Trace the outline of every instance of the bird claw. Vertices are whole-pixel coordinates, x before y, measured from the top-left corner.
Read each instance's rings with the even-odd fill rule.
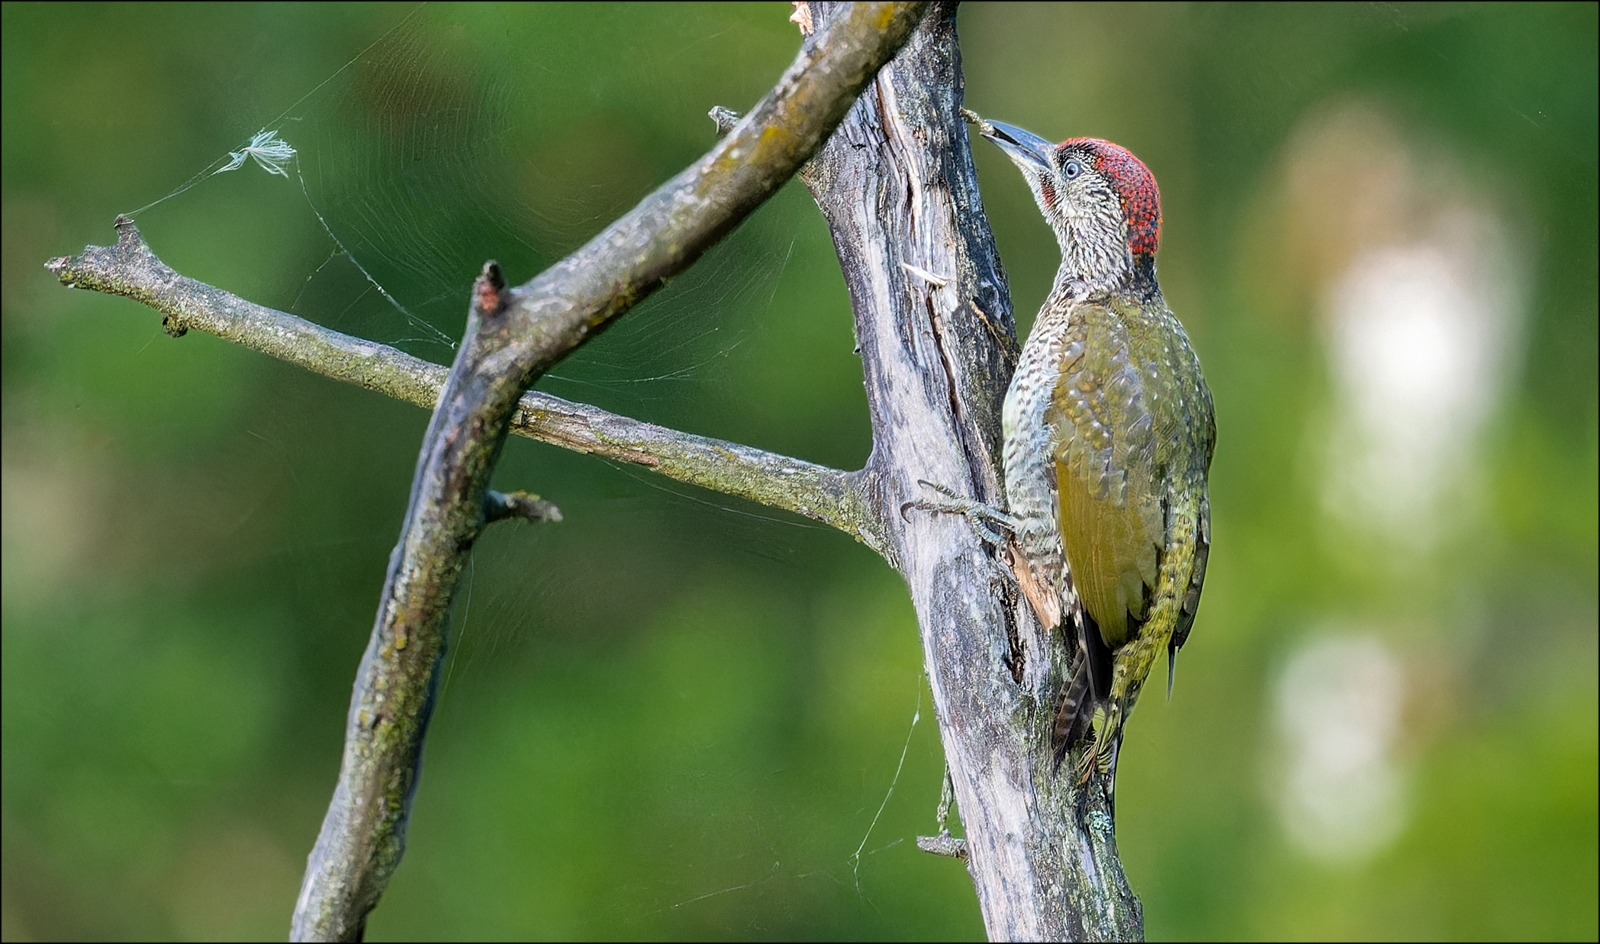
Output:
[[[1015,519],[1007,513],[986,504],[958,495],[946,487],[924,480],[918,480],[919,485],[942,496],[946,501],[936,501],[921,499],[906,502],[901,505],[901,514],[904,519],[908,510],[914,508],[939,514],[959,514],[967,518],[973,527],[986,542],[999,546],[1004,544],[1008,533],[1014,533],[1016,529]]]
[[[1075,771],[1080,786],[1088,783],[1096,773],[1100,774],[1108,785],[1114,783],[1115,773],[1120,746],[1120,734],[1110,735],[1111,725],[1121,725],[1109,714],[1101,720],[1099,731],[1092,731],[1085,741],[1083,753],[1076,763]]]
[[[1078,785],[1082,787],[1088,784],[1096,770],[1100,765],[1092,744],[1083,754],[1075,766]]]

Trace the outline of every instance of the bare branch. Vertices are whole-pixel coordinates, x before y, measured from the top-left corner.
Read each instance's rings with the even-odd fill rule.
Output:
[[[515,362],[530,377],[600,330],[659,286],[663,279],[683,269],[789,178],[823,144],[867,83],[918,22],[926,3],[854,3],[828,27],[805,39],[799,56],[771,91],[704,157],[657,190],[593,240],[509,295],[507,314],[516,344]]]
[[[153,253],[131,220],[117,222],[118,241],[113,247],[87,247],[80,256],[55,258],[46,265],[66,286],[130,297],[158,311],[169,334],[181,335],[192,329],[208,333],[320,374],[429,409],[436,407],[448,373],[446,368],[385,345],[333,331],[289,313],[262,306],[174,272]],[[884,545],[881,525],[863,500],[857,478],[845,472],[747,446],[665,428],[532,390],[521,395],[511,422],[511,433],[575,451],[642,466],[665,476],[824,522],[881,551]]]
[[[882,520],[867,498],[864,473],[848,473],[742,445],[679,432],[536,392],[522,397],[512,427],[514,432],[573,450],[638,464],[668,477],[808,517],[836,527],[882,554],[887,548]]]

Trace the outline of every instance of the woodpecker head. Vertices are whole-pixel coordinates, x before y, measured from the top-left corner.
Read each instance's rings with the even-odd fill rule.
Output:
[[[1012,125],[984,121],[980,126],[983,137],[999,146],[1023,173],[1044,216],[1056,234],[1063,253],[1062,277],[1082,281],[1092,288],[1111,287],[1137,279],[1154,279],[1154,258],[1158,247],[1161,220],[1159,194],[1155,179],[1146,166],[1124,147],[1095,138],[1074,138],[1055,144]]]

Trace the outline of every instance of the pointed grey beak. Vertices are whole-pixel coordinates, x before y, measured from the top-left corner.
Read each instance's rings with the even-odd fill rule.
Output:
[[[985,121],[979,128],[982,136],[1000,147],[1017,166],[1026,171],[1043,172],[1052,169],[1050,157],[1055,148],[1054,144],[1030,132],[1002,122]]]

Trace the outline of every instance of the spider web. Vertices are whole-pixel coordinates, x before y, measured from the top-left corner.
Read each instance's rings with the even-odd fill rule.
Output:
[[[387,343],[435,361],[449,361],[463,326],[471,281],[486,260],[497,259],[514,282],[523,281],[576,248],[693,156],[651,155],[613,131],[616,90],[597,86],[596,74],[550,54],[561,29],[546,12],[424,5],[413,9],[282,112],[238,117],[247,130],[234,142],[220,142],[218,158],[169,194],[125,215],[141,218],[171,212],[198,188],[248,191],[262,200],[302,206],[297,272],[271,285],[263,301],[346,333]],[[729,331],[726,313],[769,306],[792,246],[736,235],[649,305],[673,317],[573,357],[549,383],[558,392],[594,401],[596,390],[609,390],[619,398],[615,406],[675,398],[707,372],[703,368],[737,349],[743,332]],[[271,181],[271,191],[242,180],[251,175]],[[702,118],[704,135],[701,148],[713,141],[711,123]]]
[[[746,13],[760,28],[741,27],[737,16],[679,9],[666,16],[639,8],[575,5],[489,7],[424,4],[350,34],[351,58],[304,84],[230,116],[236,138],[216,138],[212,161],[164,195],[129,213],[166,253],[172,227],[196,232],[196,219],[212,217],[197,261],[167,253],[177,269],[337,331],[391,345],[433,362],[449,362],[463,328],[472,281],[489,258],[499,262],[513,284],[524,281],[576,249],[715,142],[711,105],[750,106],[793,56],[793,30],[783,17]],[[604,335],[578,350],[538,383],[549,392],[657,423],[739,440],[752,412],[741,372],[771,336],[774,304],[815,290],[790,270],[798,240],[791,227],[798,212],[816,226],[814,206],[792,187]],[[631,491],[659,504],[712,504],[730,513],[713,517],[718,538],[775,561],[791,557],[788,518],[777,532],[756,523],[770,520],[625,467],[617,469]],[[263,286],[212,275],[223,257],[242,258]],[[848,319],[837,313],[841,356],[848,350]],[[253,82],[276,61],[240,68]],[[786,443],[756,440],[755,444],[801,454]],[[830,254],[807,261],[837,271]],[[249,87],[231,96],[249,102]]]

